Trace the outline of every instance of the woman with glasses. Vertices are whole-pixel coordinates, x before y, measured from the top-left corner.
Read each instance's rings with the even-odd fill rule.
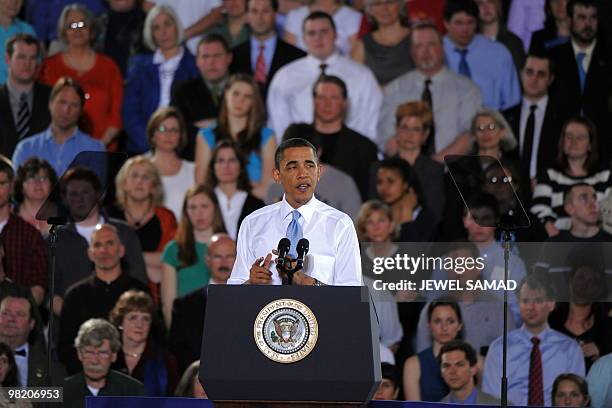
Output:
[[[177,223],[173,213],[162,205],[163,188],[159,174],[149,158],[142,156],[136,156],[129,159],[122,167],[116,177],[116,204],[107,208],[108,216],[126,221],[135,230],[141,245],[146,266],[150,289],[154,300],[159,304],[160,292],[159,288],[162,272],[161,252],[167,243],[173,239],[177,227]]]
[[[367,17],[374,24],[374,30],[368,33],[360,39],[356,40],[351,51],[351,57],[355,60],[368,66],[373,72],[380,86],[384,86],[391,81],[414,68],[414,64],[410,55],[410,31],[407,20],[405,0],[366,0],[365,7]]]
[[[161,177],[164,192],[163,205],[174,213],[176,219],[180,219],[184,194],[194,183],[194,176],[195,166],[193,162],[181,158],[180,153],[187,143],[187,135],[184,121],[180,112],[175,107],[165,107],[157,110],[148,121],[147,130],[147,139],[152,151],[151,161],[157,169]]]
[[[481,156],[490,156],[500,160],[508,158],[517,145],[516,139],[509,125],[503,116],[497,111],[489,109],[482,109],[475,114],[471,124],[471,133],[475,140],[472,153]]]
[[[146,396],[154,397],[171,396],[179,381],[179,374],[176,361],[173,355],[159,345],[152,339],[151,332],[156,309],[152,299],[149,295],[142,291],[130,290],[121,295],[110,313],[109,319],[119,330],[121,337],[121,347],[118,351],[116,359],[111,368],[131,376],[144,384]]]
[[[554,168],[549,168],[538,172],[532,203],[531,210],[545,227],[546,231],[550,237],[557,235],[560,230],[568,230],[572,221],[564,209],[564,195],[570,186],[577,183],[585,183],[591,185],[596,190],[598,203],[611,193],[612,185],[611,171],[599,162],[598,151],[598,136],[595,126],[592,121],[585,117],[575,116],[564,123],[558,145],[557,164]]]
[[[47,235],[51,226],[45,221],[38,220],[36,217],[39,211],[49,196],[53,187],[57,184],[57,177],[55,171],[47,161],[34,157],[27,159],[17,170],[14,186],[14,193],[13,197],[16,202],[15,212],[22,218],[40,231],[43,236]],[[55,206],[52,202],[48,202],[45,212],[49,215],[53,213]]]
[[[93,14],[85,7],[78,4],[71,4],[64,8],[58,22],[58,37],[66,46],[64,51],[45,59],[41,67],[39,80],[44,83],[53,86],[60,77],[67,76],[75,80],[84,90],[86,99],[80,129],[106,144],[107,149],[116,150],[118,145],[114,142],[122,127],[121,112],[123,96],[123,78],[117,65],[112,59],[95,51],[93,47],[97,34],[97,28],[94,23]]]

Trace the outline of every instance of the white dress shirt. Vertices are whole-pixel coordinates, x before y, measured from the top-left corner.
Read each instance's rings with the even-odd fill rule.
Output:
[[[164,200],[163,205],[174,213],[176,219],[180,220],[182,216],[182,209],[185,193],[189,188],[193,186],[195,182],[194,178],[195,164],[190,161],[182,160],[182,164],[179,172],[171,176],[161,176],[163,188],[164,188]]]
[[[314,197],[308,202],[297,209],[301,215],[299,222],[302,226],[303,237],[309,240],[309,251],[304,263],[304,273],[327,285],[350,286],[362,286],[360,250],[356,233],[353,223],[349,216],[321,202]],[[243,220],[238,235],[236,260],[228,284],[242,284],[249,279],[250,268],[257,259],[264,257],[274,249],[276,249],[281,238],[286,237],[287,228],[292,219],[292,208],[284,197],[280,202],[262,208],[250,214]],[[278,285],[282,283],[273,261],[269,269],[272,273],[272,284]]]
[[[349,105],[346,117],[346,125],[353,130],[375,140],[376,130],[382,99],[382,93],[374,76],[370,69],[363,65],[335,53],[323,62],[310,55],[291,62],[280,69],[272,79],[267,97],[269,117],[268,126],[274,130],[279,144],[282,139],[283,133],[290,124],[300,122],[312,123],[314,119],[314,112],[312,88],[321,73],[320,64],[327,63],[326,74],[340,77],[347,84]]]
[[[546,95],[536,102],[533,102],[523,98],[522,103],[520,121],[520,140],[521,158],[526,154],[522,150],[525,143],[525,132],[528,118],[530,114],[530,107],[535,104],[537,108],[534,113],[535,117],[535,122],[534,135],[532,147],[531,158],[529,169],[529,177],[532,178],[536,177],[537,173],[537,161],[541,137],[541,133],[545,114],[548,102],[548,95]]]
[[[579,47],[575,41],[571,41],[575,59],[579,52],[584,52],[586,55],[582,62],[582,65],[584,69],[585,73],[588,73],[593,54],[593,52],[597,42],[595,39],[587,48],[583,49]]]
[[[184,47],[180,47],[179,54],[171,58],[166,60],[159,49],[155,51],[153,58],[153,64],[159,65],[158,72],[159,70],[160,92],[160,98],[158,108],[166,107],[170,104],[171,88],[174,78],[174,77],[185,51]]]
[[[15,354],[15,362],[18,370],[19,380],[22,387],[27,387],[28,369],[28,364],[29,344],[26,342],[25,344],[17,348],[15,351],[20,350],[24,350],[26,354],[25,356]]]
[[[238,227],[238,221],[248,194],[247,192],[240,190],[236,191],[234,195],[230,198],[218,187],[215,187],[214,191],[218,201],[224,224],[228,234],[232,239],[236,240]]]

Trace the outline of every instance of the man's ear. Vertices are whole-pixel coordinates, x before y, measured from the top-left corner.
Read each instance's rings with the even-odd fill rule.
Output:
[[[276,184],[281,184],[280,172],[279,169],[275,168],[272,171],[273,178]]]

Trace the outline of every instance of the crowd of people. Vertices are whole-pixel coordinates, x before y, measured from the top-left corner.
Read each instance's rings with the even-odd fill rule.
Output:
[[[315,192],[317,199],[351,216],[359,236],[365,285],[373,285],[367,273],[376,257],[393,256],[409,243],[450,242],[446,257],[486,257],[485,269],[468,268],[458,279],[492,281],[504,275],[504,237],[516,244],[509,256],[510,276],[520,284],[508,297],[508,400],[517,405],[612,407],[612,258],[612,139],[612,8],[605,0],[351,0],[193,0],[1,0],[0,5],[0,41],[6,49],[0,68],[0,386],[63,386],[65,407],[83,407],[86,395],[207,397],[198,375],[207,285],[228,283],[234,264],[241,223],[251,212],[283,199],[283,188],[274,182],[275,154],[281,142],[298,137],[312,144],[323,167]],[[383,381],[374,398],[471,403],[498,403],[501,396],[503,298],[483,292],[430,293],[405,290],[375,294],[379,314]],[[124,152],[129,157],[111,181],[77,155],[82,152]],[[470,154],[471,188],[460,191],[448,158]],[[531,226],[506,234],[498,225],[519,208]],[[52,235],[44,216],[66,211],[68,223]],[[51,248],[56,253],[55,282],[49,282]],[[427,277],[450,279],[443,270],[426,270]],[[52,337],[52,363],[47,370],[47,339]],[[52,334],[45,327],[50,315],[57,320]]]

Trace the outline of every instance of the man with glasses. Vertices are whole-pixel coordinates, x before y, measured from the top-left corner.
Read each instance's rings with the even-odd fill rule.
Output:
[[[82,367],[82,371],[64,380],[63,391],[63,406],[67,408],[85,408],[85,397],[92,396],[143,396],[145,392],[143,384],[131,377],[109,368],[116,359],[118,350],[121,346],[118,330],[110,323],[102,319],[89,319],[81,325],[74,343]]]

